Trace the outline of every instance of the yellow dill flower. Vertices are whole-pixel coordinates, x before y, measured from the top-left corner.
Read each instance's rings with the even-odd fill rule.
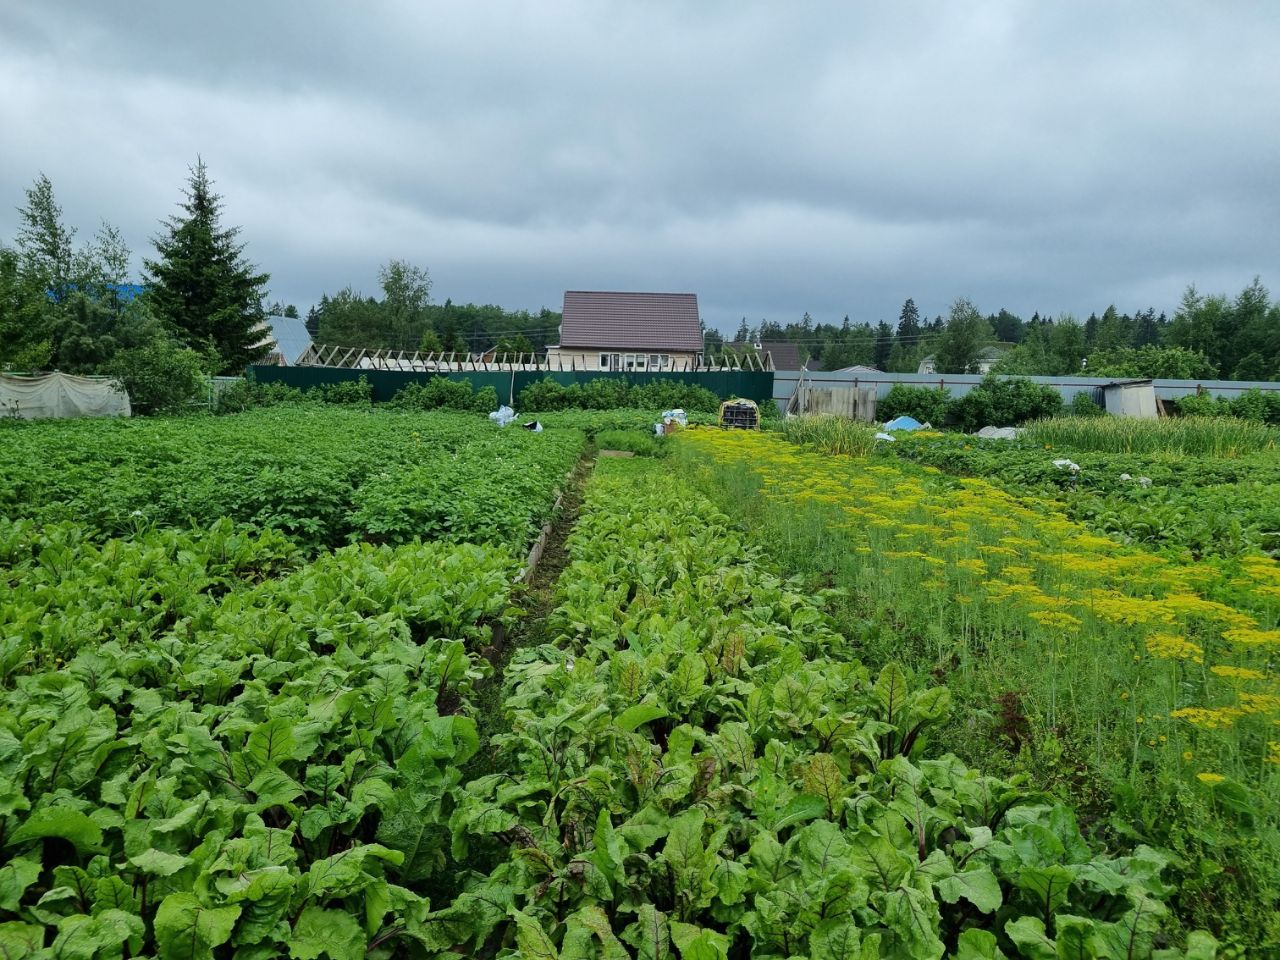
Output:
[[[939,529],[930,524],[914,523],[906,523],[901,525],[900,529],[903,535],[926,534],[936,533]]]
[[[1164,622],[1170,622],[1172,618],[1155,604],[1135,598],[1114,595],[1110,597],[1095,596],[1092,602],[1094,613],[1101,618],[1112,622],[1131,626]]]
[[[1072,615],[1056,611],[1037,610],[1030,613],[1029,617],[1043,626],[1074,631],[1083,622]]]
[[[1265,713],[1271,713],[1280,711],[1280,696],[1268,694],[1261,694],[1242,692],[1238,696],[1241,704],[1241,712],[1246,714]]]
[[[1175,594],[1164,598],[1159,604],[1163,610],[1176,616],[1192,618],[1197,617],[1209,619],[1219,619],[1235,628],[1246,628],[1256,625],[1256,621],[1223,604],[1191,594]]]
[[[1018,556],[1018,552],[1009,547],[991,544],[978,546],[978,551],[990,555],[1011,556]]]
[[[1249,556],[1241,559],[1240,564],[1243,573],[1251,579],[1264,584],[1280,584],[1280,564],[1268,556]]]
[[[1179,659],[1190,660],[1195,663],[1203,663],[1203,649],[1196,644],[1178,635],[1160,633],[1147,636],[1145,643],[1148,653],[1154,656],[1165,659]]]
[[[1210,785],[1215,785],[1223,782],[1226,778],[1221,774],[1209,772],[1201,772],[1196,775],[1201,782]]]
[[[1026,549],[1034,548],[1040,546],[1037,541],[1015,536],[1009,535],[1000,538],[999,543],[1009,547],[1020,547]]]
[[[1239,711],[1234,708],[1222,708],[1210,709],[1195,707],[1188,707],[1172,711],[1169,717],[1185,720],[1195,726],[1205,729],[1222,729],[1232,726],[1236,717],[1240,715]]]
[[[1280,765],[1280,742],[1274,741],[1268,741],[1268,754],[1264,762],[1271,764],[1276,764]]]
[[[1086,551],[1100,551],[1104,552],[1116,549],[1118,545],[1110,539],[1092,534],[1084,533],[1071,538],[1070,545],[1075,549]]]
[[[1227,665],[1217,665],[1210,667],[1210,672],[1225,678],[1245,680],[1266,680],[1266,674],[1252,669]]]
[[[1265,646],[1280,645],[1280,630],[1262,630],[1242,627],[1224,631],[1222,635],[1228,641],[1246,646]]]
[[[1183,752],[1182,757],[1183,761],[1190,761],[1194,759],[1194,753],[1189,750]]]

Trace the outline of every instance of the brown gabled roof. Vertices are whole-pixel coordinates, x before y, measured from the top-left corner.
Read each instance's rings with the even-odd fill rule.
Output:
[[[703,341],[695,294],[565,291],[560,344],[564,348],[663,350],[687,352],[702,352]]]

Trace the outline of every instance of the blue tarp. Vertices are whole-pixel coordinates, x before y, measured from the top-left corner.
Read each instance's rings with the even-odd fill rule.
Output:
[[[90,286],[86,288],[91,293],[103,290],[114,293],[118,301],[127,304],[143,294],[146,289],[145,285],[130,283],[107,283],[97,287]],[[63,285],[60,290],[50,289],[45,292],[50,301],[60,302],[68,295],[75,292],[79,289],[78,285],[69,283]]]
[[[903,430],[912,431],[922,429],[924,425],[910,416],[903,415],[884,424],[885,429],[890,431],[897,430]]]

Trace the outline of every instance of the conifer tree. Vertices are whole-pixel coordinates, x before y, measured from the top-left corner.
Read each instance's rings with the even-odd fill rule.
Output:
[[[915,341],[921,333],[921,326],[919,320],[919,313],[913,299],[909,298],[903,303],[896,332],[898,340],[909,348],[915,345]]]
[[[881,320],[878,324],[876,330],[876,338],[873,355],[873,364],[877,369],[886,370],[894,342],[893,329],[887,322]]]
[[[222,200],[213,190],[205,165],[200,158],[190,172],[181,213],[163,221],[161,234],[153,239],[159,258],[145,261],[149,284],[148,298],[155,313],[189,346],[215,355],[219,372],[238,373],[248,364],[263,359],[269,351],[261,325],[265,316],[262,303],[269,274],[261,273],[244,257],[244,244],[238,241],[239,228],[221,225]]]

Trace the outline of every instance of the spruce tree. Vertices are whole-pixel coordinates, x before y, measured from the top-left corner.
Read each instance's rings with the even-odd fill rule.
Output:
[[[876,329],[876,338],[873,356],[873,364],[877,369],[886,370],[894,342],[893,329],[887,322],[881,320]]]
[[[919,313],[913,299],[909,298],[903,303],[896,332],[898,340],[902,342],[907,348],[913,347],[922,330],[919,320]]]
[[[265,315],[262,303],[269,274],[261,273],[244,258],[244,244],[238,241],[239,228],[221,225],[222,200],[213,190],[204,162],[200,158],[190,174],[181,213],[163,221],[161,234],[153,239],[159,258],[145,261],[149,285],[148,297],[155,313],[189,346],[215,355],[219,372],[238,373],[248,364],[262,360],[269,352],[262,327]]]

